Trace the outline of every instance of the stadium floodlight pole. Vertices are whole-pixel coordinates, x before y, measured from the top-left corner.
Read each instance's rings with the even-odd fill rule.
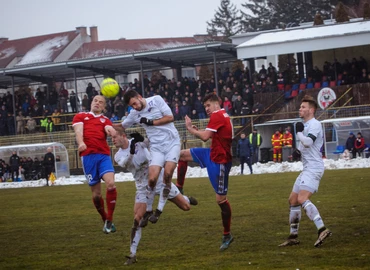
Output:
[[[142,97],[146,97],[144,95],[144,81],[143,66],[143,62],[144,61],[140,60],[140,67],[141,83],[142,93]]]
[[[11,76],[12,90],[13,97],[12,98],[13,111],[14,121],[14,128],[15,128],[14,130],[15,134],[13,135],[16,135],[17,126],[16,125],[16,116],[15,101],[15,95],[14,80],[14,76]]]
[[[76,109],[76,114],[79,110],[78,109],[78,97],[77,82],[77,71],[75,67],[74,70],[74,83],[75,93]]]
[[[213,52],[213,58],[214,70],[214,74],[216,89],[216,91],[217,97],[219,92],[218,85],[217,71],[216,62],[216,54],[217,53]]]

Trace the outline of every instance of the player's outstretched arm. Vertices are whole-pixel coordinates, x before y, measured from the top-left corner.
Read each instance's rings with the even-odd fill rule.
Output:
[[[76,137],[76,141],[78,146],[78,151],[81,152],[85,151],[87,148],[86,144],[84,143],[83,132],[83,124],[77,124],[73,126]]]
[[[203,141],[207,141],[208,140],[212,137],[213,133],[212,131],[206,130],[198,130],[196,126],[192,125],[192,123],[190,117],[186,116],[185,117],[185,124],[188,131],[193,135],[197,137]]]

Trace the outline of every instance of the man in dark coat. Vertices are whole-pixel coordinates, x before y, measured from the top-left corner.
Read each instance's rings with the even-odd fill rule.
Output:
[[[53,148],[49,147],[47,148],[47,152],[44,157],[43,163],[44,169],[45,167],[46,181],[48,187],[48,181],[51,174],[51,173],[55,171],[55,158],[53,152],[52,154],[52,149]]]
[[[239,139],[237,147],[237,154],[240,160],[241,170],[241,175],[243,175],[244,165],[246,162],[250,170],[250,174],[253,174],[252,166],[251,161],[252,151],[252,147],[249,141],[250,140],[246,138],[246,134],[243,132],[242,132]]]
[[[346,149],[353,154],[354,149],[355,147],[355,143],[356,137],[355,137],[353,132],[350,132],[346,142]]]
[[[12,179],[15,183],[18,179],[19,175],[20,157],[17,155],[16,151],[13,151],[12,156],[10,158],[9,162],[10,170],[12,178]],[[14,176],[15,174],[16,178]]]

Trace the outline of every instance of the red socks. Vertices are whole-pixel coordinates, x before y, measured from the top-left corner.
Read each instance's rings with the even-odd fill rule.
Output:
[[[188,162],[186,161],[181,161],[181,159],[178,163],[177,172],[177,179],[176,186],[179,188],[183,188],[184,183],[185,179],[186,171],[187,173]]]
[[[115,207],[116,203],[117,193],[115,186],[114,188],[108,189],[107,188],[106,195],[106,200],[108,213],[107,214],[107,220],[113,221],[113,214]]]
[[[224,229],[224,235],[228,235],[230,233],[231,221],[231,207],[228,201],[229,200],[227,200],[220,204],[219,204],[221,211],[222,221]]]
[[[93,202],[95,206],[95,207],[100,215],[101,215],[101,216],[104,223],[106,219],[106,214],[104,208],[104,201],[102,197],[93,197]]]

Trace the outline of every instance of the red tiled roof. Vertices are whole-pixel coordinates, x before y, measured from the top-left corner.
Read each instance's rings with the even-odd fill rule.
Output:
[[[71,31],[67,32],[64,32],[20,39],[14,40],[5,41],[0,44],[0,68],[5,68],[14,58],[18,57],[22,57],[21,61],[17,64],[25,65],[34,63],[49,62],[54,60],[66,47],[70,42],[76,38],[79,33],[76,31]]]
[[[99,57],[107,55],[124,54],[133,52],[144,51],[167,48],[190,45],[200,43],[206,41],[204,36],[196,37],[190,37],[168,38],[139,39],[134,39],[130,40],[126,39],[117,40],[101,41],[97,42],[85,43],[80,47],[70,59],[90,58],[95,57]]]

